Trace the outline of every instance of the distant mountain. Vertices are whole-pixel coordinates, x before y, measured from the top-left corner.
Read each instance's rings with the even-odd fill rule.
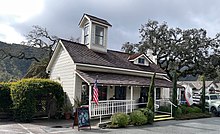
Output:
[[[33,62],[37,62],[34,60],[29,60],[13,58],[5,57],[7,58],[2,59],[3,52],[0,51],[0,78],[0,82],[5,81],[10,81],[15,79],[19,79],[23,77],[27,72],[28,69]],[[48,52],[47,51],[43,49],[16,44],[10,44],[3,42],[0,41],[0,50],[2,49],[3,50],[12,54],[13,55],[17,55],[21,52],[24,52],[27,57],[33,57],[33,56],[40,60],[47,57],[48,56]]]

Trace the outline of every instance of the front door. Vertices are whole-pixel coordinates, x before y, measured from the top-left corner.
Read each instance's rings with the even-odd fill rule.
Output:
[[[116,86],[115,89],[115,99],[118,100],[125,100],[126,98],[126,86]]]
[[[149,87],[141,87],[140,95],[139,102],[140,103],[144,103],[148,101],[148,97]]]

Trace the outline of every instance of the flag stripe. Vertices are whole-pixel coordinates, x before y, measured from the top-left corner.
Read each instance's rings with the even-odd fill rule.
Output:
[[[96,104],[97,106],[98,104],[98,100],[99,102],[98,97],[98,93],[97,80],[96,80],[93,87],[93,100]]]

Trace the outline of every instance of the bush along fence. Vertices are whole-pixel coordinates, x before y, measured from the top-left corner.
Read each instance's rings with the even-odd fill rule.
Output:
[[[129,114],[131,115],[127,115],[124,113],[116,113],[112,115],[111,120],[111,124],[106,127],[112,128],[114,128],[127,127],[129,125],[139,126],[142,125],[148,124],[152,124],[154,119],[154,114],[151,110],[147,108],[143,108],[143,109],[136,110],[131,113]]]
[[[176,116],[175,119],[180,120],[192,119],[203,118],[207,118],[211,117],[211,114],[207,112],[203,113],[201,108],[200,108],[196,106],[190,106],[190,107],[186,105],[182,105],[178,107],[176,112]]]
[[[45,117],[45,115],[49,117],[55,117],[61,114],[61,110],[63,106],[64,100],[64,93],[62,87],[59,83],[46,79],[24,79],[17,82],[15,82],[8,84],[4,84],[6,83],[0,84],[1,88],[0,92],[5,92],[7,100],[10,100],[7,104],[1,103],[5,101],[1,96],[0,99],[0,105],[4,105],[1,110],[5,112],[9,109],[13,112],[13,116],[15,120],[23,122],[28,122],[32,121],[33,117],[44,115]],[[8,105],[8,107],[5,106]]]

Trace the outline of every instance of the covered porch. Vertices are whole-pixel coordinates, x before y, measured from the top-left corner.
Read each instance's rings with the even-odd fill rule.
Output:
[[[77,70],[77,75],[81,81],[79,80],[80,83],[76,83],[81,85],[81,89],[77,91],[76,95],[85,103],[85,105],[89,107],[90,115],[91,118],[96,117],[107,115],[111,115],[118,112],[129,113],[136,109],[146,107],[147,102],[148,98],[148,93],[151,80],[151,77],[147,77],[130,75],[121,74],[107,73],[95,72],[85,71],[81,71]],[[171,94],[170,89],[172,86],[172,82],[161,78],[156,78],[155,81],[154,97],[155,99],[155,110],[158,110],[159,106],[164,104],[168,104],[171,108],[172,103],[169,100]],[[98,82],[99,96],[99,103],[98,107],[92,100],[93,92],[93,86],[96,78]]]

